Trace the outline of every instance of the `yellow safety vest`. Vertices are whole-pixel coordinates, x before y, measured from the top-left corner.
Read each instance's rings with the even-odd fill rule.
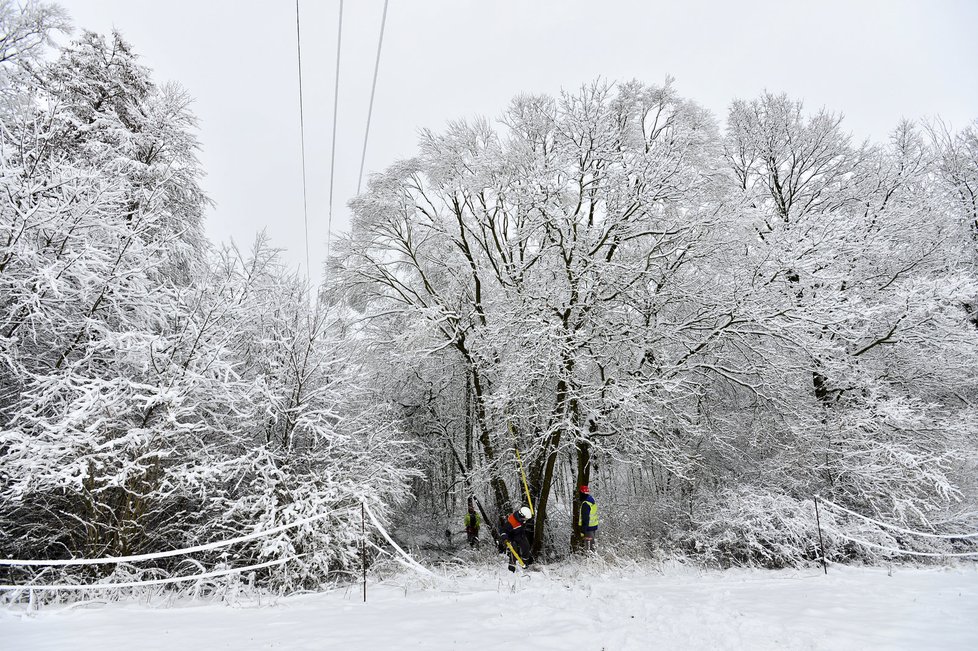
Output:
[[[579,515],[579,527],[583,530],[587,528],[595,528],[599,525],[598,511],[598,507],[596,503],[586,502],[590,507],[588,521],[583,523],[583,502]]]

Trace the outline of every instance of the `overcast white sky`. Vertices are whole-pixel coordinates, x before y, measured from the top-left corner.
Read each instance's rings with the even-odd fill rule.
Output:
[[[449,119],[479,115],[497,117],[512,97],[520,92],[553,93],[600,77],[658,83],[674,75],[680,93],[710,108],[721,120],[731,99],[752,97],[767,89],[803,99],[811,110],[823,106],[846,113],[846,126],[858,137],[884,138],[901,117],[941,116],[958,129],[978,117],[978,0],[665,1],[637,0],[390,0],[366,165],[368,173],[414,153],[418,128],[441,129]],[[159,82],[178,81],[196,98],[206,189],[216,205],[207,217],[207,230],[215,242],[233,240],[245,248],[265,228],[293,266],[305,268],[297,82],[295,0],[61,0],[77,27],[106,33],[114,27],[125,35]],[[309,213],[309,246],[314,278],[320,277],[327,235],[330,144],[339,0],[300,0]],[[383,0],[347,0],[344,6],[333,231],[347,229],[347,202],[355,193]]]

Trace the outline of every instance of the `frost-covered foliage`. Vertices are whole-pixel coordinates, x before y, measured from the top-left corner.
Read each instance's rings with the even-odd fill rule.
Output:
[[[11,0],[0,0],[0,25],[3,29],[0,33],[0,64],[9,63],[17,63],[21,65],[36,61],[41,55],[45,47],[50,44],[54,32],[65,32],[70,31],[67,13],[59,6],[33,0],[18,2]]]
[[[513,449],[521,450],[538,516],[536,546],[544,552],[549,507],[576,542],[576,518],[567,509],[577,484],[590,483],[607,517],[627,518],[617,504],[639,511],[631,531],[610,522],[603,529],[658,542],[696,540],[685,548],[732,560],[779,565],[811,558],[811,530],[803,506],[816,492],[883,519],[921,528],[974,509],[978,348],[973,126],[958,134],[903,122],[885,143],[854,143],[836,113],[807,113],[801,103],[773,93],[732,104],[724,133],[709,114],[673,89],[631,83],[590,85],[558,97],[520,96],[495,126],[485,121],[453,123],[443,134],[424,133],[418,155],[374,177],[367,193],[356,200],[352,235],[336,249],[334,292],[364,316],[361,335],[375,344],[389,398],[425,445],[432,500],[457,516],[461,503],[442,496],[477,493],[501,512],[525,500]]]
[[[354,345],[344,344],[324,303],[310,303],[309,285],[290,274],[261,237],[250,254],[210,248],[203,235],[204,196],[189,98],[176,85],[157,86],[118,33],[107,39],[88,31],[47,64],[26,56],[1,63],[7,86],[0,115],[0,423],[0,556],[45,559],[155,553],[229,538],[321,514],[330,516],[296,530],[199,555],[189,561],[211,568],[222,559],[233,566],[297,557],[258,576],[263,585],[286,589],[320,585],[352,561],[361,500],[383,513],[402,496],[410,471],[410,449],[400,441],[396,415],[368,396],[355,377]],[[79,582],[101,574],[85,567],[60,579]],[[157,564],[163,571],[188,568],[176,557]],[[11,569],[4,578],[26,578]]]
[[[418,155],[379,174],[355,201],[353,231],[334,248],[329,284],[318,301],[261,237],[250,252],[210,247],[201,228],[206,205],[188,96],[175,85],[158,86],[122,37],[86,33],[47,60],[41,56],[51,30],[66,29],[63,12],[42,3],[0,4],[0,555],[46,559],[151,553],[216,541],[323,514],[328,517],[287,532],[143,569],[130,565],[43,574],[67,582],[140,577],[290,559],[253,575],[262,586],[285,590],[318,586],[354,563],[361,501],[384,517],[410,519],[415,528],[456,529],[468,494],[479,496],[490,522],[525,500],[518,451],[536,513],[535,550],[540,558],[562,554],[580,541],[575,487],[589,483],[601,509],[601,537],[628,539],[623,547],[697,554],[720,563],[789,565],[814,559],[813,494],[910,530],[939,531],[978,529],[978,245],[976,125],[954,134],[942,124],[899,124],[885,143],[856,143],[838,116],[774,94],[732,103],[725,126],[672,85],[594,83],[556,97],[520,95],[495,125],[482,119],[423,134]],[[889,553],[846,542],[846,537],[930,553],[974,548],[972,542],[913,542],[866,521],[827,512],[826,550],[831,558],[879,561]],[[33,573],[5,569],[3,578],[28,581]],[[418,501],[393,511],[411,487]]]
[[[767,566],[781,567],[816,558],[818,554],[815,516],[811,500],[797,500],[780,493],[769,493],[743,486],[721,491],[715,503],[704,508],[704,515],[695,517],[695,527],[675,532],[676,537],[669,542],[724,565],[756,563]]]

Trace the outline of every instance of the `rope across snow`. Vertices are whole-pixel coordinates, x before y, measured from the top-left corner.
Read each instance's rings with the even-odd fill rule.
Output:
[[[90,559],[82,558],[55,560],[0,559],[0,565],[9,566],[60,566],[93,565],[136,562],[189,554],[197,552],[211,550],[275,534],[328,517],[329,513],[321,514],[269,529],[233,538],[206,544],[158,553]],[[202,573],[188,576],[118,583],[42,585],[0,585],[0,590],[77,590],[122,588],[179,583],[245,572],[283,564],[298,557],[291,557],[242,567]]]
[[[91,565],[136,562],[188,554],[215,549],[271,535],[325,518],[330,514],[320,514],[288,524],[234,538],[201,545],[158,553],[90,559],[81,558],[58,560],[36,560],[0,559],[0,565],[13,566],[50,566]]]
[[[127,588],[178,583],[216,577],[245,572],[271,566],[281,565],[297,557],[291,557],[244,567],[215,571],[190,576],[116,583],[92,584],[58,584],[36,585],[0,585],[0,590],[6,591],[11,590],[54,590],[77,591],[93,589],[114,588]]]
[[[136,555],[95,558],[79,558],[55,560],[15,559],[0,559],[0,566],[65,566],[94,565],[138,562],[189,554],[216,549],[272,535],[326,518],[329,513],[313,516],[269,529],[211,543],[162,552]],[[0,585],[0,591],[25,590],[57,590],[76,591],[92,589],[106,589],[161,585],[192,581],[240,573],[283,564],[298,557],[291,557],[237,568],[225,569],[186,576],[119,583]],[[399,546],[394,541],[368,506],[364,505],[365,511],[373,525],[401,557],[396,559],[404,566],[436,579],[442,578],[421,565]]]
[[[828,530],[842,538],[859,544],[898,554],[905,555],[942,558],[949,557],[978,557],[978,552],[952,553],[920,552],[889,547],[849,536],[831,527],[826,527]]]
[[[909,535],[945,540],[967,539],[978,538],[978,533],[954,534],[939,534],[910,530],[872,518],[846,508],[820,496],[816,496],[818,501],[848,514],[855,516],[880,527]],[[868,541],[845,534],[833,527],[825,527],[834,534],[846,540],[862,545],[898,554],[922,557],[947,558],[963,558],[978,557],[978,551],[972,552],[922,552],[895,548]]]
[[[442,579],[440,577],[424,567],[403,550],[389,535],[369,507],[364,504],[365,511],[374,526],[394,549],[402,556],[406,565],[419,572],[437,579]]]
[[[941,539],[961,539],[978,538],[978,532],[974,533],[958,534],[937,534],[926,532],[915,531],[902,528],[898,526],[882,522],[846,508],[820,496],[816,496],[819,501],[844,512],[880,526],[889,529],[910,535]]]

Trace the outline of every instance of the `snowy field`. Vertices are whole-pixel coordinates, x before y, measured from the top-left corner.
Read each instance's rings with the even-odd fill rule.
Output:
[[[589,566],[559,566],[520,576],[485,566],[448,579],[436,581],[406,577],[368,586],[368,603],[363,605],[359,586],[323,594],[290,597],[260,604],[243,602],[234,605],[194,602],[163,608],[136,603],[45,607],[29,616],[22,608],[0,610],[0,639],[5,650],[65,651],[248,649],[519,649],[584,651],[646,649],[978,649],[978,565],[963,565],[953,569],[894,568],[891,577],[885,568],[831,567],[827,577],[820,570],[764,571],[754,570],[702,571],[682,567],[617,569],[596,563]]]

